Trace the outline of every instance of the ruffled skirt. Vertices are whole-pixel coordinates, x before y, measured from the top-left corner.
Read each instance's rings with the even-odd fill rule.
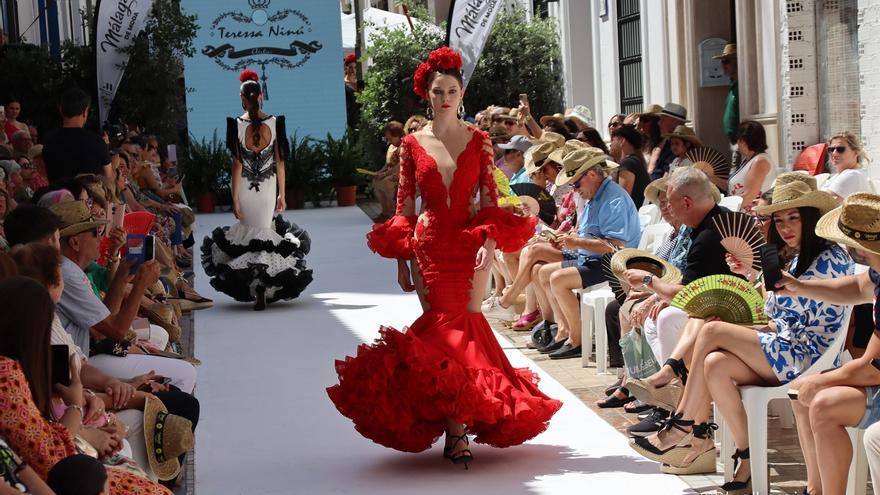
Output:
[[[428,449],[445,431],[447,417],[467,426],[469,432],[477,435],[474,441],[498,447],[506,447],[520,444],[544,432],[550,419],[561,406],[561,402],[547,397],[537,387],[538,377],[526,368],[516,369],[511,367],[482,313],[450,313],[428,311],[404,332],[383,327],[376,342],[359,346],[357,355],[335,363],[340,383],[326,390],[340,412],[352,420],[358,432],[382,446],[408,452],[418,452]]]
[[[312,270],[306,268],[304,257],[310,251],[310,239],[308,233],[295,224],[287,222],[278,214],[274,219],[274,230],[251,227],[238,223],[230,227],[217,228],[203,240],[202,248],[202,264],[207,275],[211,277],[211,286],[239,301],[245,302],[254,301],[257,287],[264,287],[267,302],[296,298],[312,280]]]

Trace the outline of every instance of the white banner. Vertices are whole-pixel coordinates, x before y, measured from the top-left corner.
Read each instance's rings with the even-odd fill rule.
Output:
[[[130,55],[125,51],[133,44],[135,39],[144,28],[153,0],[101,0],[98,5],[96,46],[97,52],[97,78],[100,122],[102,126],[106,121],[119,84],[123,76],[125,66]]]
[[[501,0],[452,0],[447,27],[447,46],[461,53],[463,65],[463,73],[464,85],[466,86],[477,64],[496,17],[503,6]]]

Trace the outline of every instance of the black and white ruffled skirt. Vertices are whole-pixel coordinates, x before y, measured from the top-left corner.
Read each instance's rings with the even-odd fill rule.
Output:
[[[297,298],[312,280],[312,270],[306,268],[304,256],[310,251],[310,238],[307,232],[296,225],[285,221],[279,214],[273,218],[274,230],[249,227],[239,223],[229,227],[219,227],[203,240],[202,248],[202,264],[213,288],[243,302],[254,302],[257,287],[264,287],[267,302]]]

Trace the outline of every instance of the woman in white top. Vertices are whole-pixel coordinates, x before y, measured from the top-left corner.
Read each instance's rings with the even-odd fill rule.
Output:
[[[837,172],[823,185],[820,190],[833,194],[839,202],[854,192],[870,192],[868,176],[861,168],[862,163],[866,161],[865,153],[858,137],[848,131],[832,137],[828,149],[831,162]]]
[[[764,127],[759,122],[747,120],[740,123],[737,132],[737,146],[744,163],[728,181],[728,193],[732,196],[739,196],[743,198],[742,204],[744,210],[750,210],[753,202],[758,196],[771,188],[776,174],[775,168],[766,152],[767,147]]]

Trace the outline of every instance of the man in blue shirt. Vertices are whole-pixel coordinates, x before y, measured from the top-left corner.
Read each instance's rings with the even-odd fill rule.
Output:
[[[519,135],[514,135],[507,144],[501,144],[497,146],[504,151],[504,159],[505,163],[512,174],[509,178],[511,185],[521,183],[531,183],[531,180],[525,172],[524,153],[532,146],[532,142],[525,136]]]
[[[589,147],[574,151],[563,157],[563,168],[556,180],[557,186],[571,184],[576,192],[588,201],[578,222],[577,232],[572,232],[558,241],[561,247],[569,253],[563,262],[545,264],[539,271],[540,284],[550,290],[545,293],[559,324],[556,342],[542,349],[550,354],[551,359],[575,358],[581,356],[580,329],[580,313],[577,298],[571,290],[589,287],[605,281],[600,264],[602,255],[623,247],[637,248],[641,236],[638,212],[629,194],[606,174],[618,165],[607,161],[607,156],[599,149]]]

